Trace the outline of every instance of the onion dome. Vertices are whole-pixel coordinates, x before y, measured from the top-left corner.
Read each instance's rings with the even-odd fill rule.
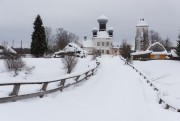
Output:
[[[96,28],[97,27],[93,28],[92,32],[97,32],[99,30]]]
[[[108,32],[113,32],[114,30],[111,26],[108,30]]]
[[[108,22],[108,18],[104,15],[102,15],[97,19],[99,23],[107,23]]]

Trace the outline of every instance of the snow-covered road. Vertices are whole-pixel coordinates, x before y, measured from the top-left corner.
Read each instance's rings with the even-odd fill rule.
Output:
[[[122,61],[121,61],[119,57],[112,58],[107,56],[102,58],[101,59],[101,65],[96,75],[92,77],[87,81],[79,86],[67,89],[62,93],[59,92],[54,94],[49,95],[44,98],[40,99],[39,98],[27,100],[20,101],[12,103],[0,104],[0,119],[3,121],[67,121],[180,121],[180,113],[175,112],[168,110],[163,109],[157,102],[157,94],[141,79],[139,75]]]

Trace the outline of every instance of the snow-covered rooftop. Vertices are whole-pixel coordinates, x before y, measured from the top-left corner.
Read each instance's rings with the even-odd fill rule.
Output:
[[[177,54],[175,49],[172,49],[171,52],[172,56],[175,57],[179,57]]]
[[[149,26],[145,20],[144,19],[140,19],[140,20],[136,26],[137,27],[143,27],[147,26],[148,27]]]
[[[102,31],[98,32],[97,38],[109,38],[109,35],[107,31]]]
[[[7,51],[8,50],[10,53],[17,54],[17,52],[11,48],[11,47],[7,45],[5,46],[1,44],[0,45],[1,47],[5,47]],[[3,49],[0,49],[0,53],[4,52],[3,51]]]
[[[167,51],[161,43],[157,42],[156,42],[152,44],[148,47],[147,51],[148,50],[152,47],[156,45],[158,45],[162,47],[165,51]]]
[[[130,54],[133,55],[138,55],[149,54],[160,55],[164,54],[165,55],[169,55],[169,54],[162,44],[158,43],[160,42],[156,42],[152,44],[151,44],[146,51],[138,51]],[[155,51],[151,50],[151,47],[156,46],[154,45],[158,45],[162,47],[164,49],[161,51]]]
[[[87,47],[85,48],[89,47],[93,47],[93,43],[92,40],[83,40],[83,47]]]

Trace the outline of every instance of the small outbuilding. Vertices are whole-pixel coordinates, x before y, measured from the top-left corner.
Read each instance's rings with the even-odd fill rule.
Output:
[[[12,55],[16,55],[18,53],[16,51],[9,46],[7,45],[1,45],[0,43],[0,58],[4,58],[4,52],[5,54],[4,50],[5,51]]]
[[[163,45],[158,42],[154,42],[156,43],[151,44],[146,51],[139,51],[132,53],[131,52],[131,56],[132,56],[134,60],[141,59],[147,60],[154,59],[158,59],[162,60],[163,59],[167,59],[169,55],[170,55],[164,47]]]

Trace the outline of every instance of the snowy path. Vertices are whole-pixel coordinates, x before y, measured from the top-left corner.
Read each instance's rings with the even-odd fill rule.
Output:
[[[163,109],[156,101],[156,95],[154,91],[146,84],[140,78],[138,74],[133,70],[129,67],[124,65],[124,62],[119,59],[119,57],[110,58],[108,57],[104,57],[101,62],[101,66],[96,75],[92,77],[87,81],[81,85],[77,87],[70,89],[66,90],[62,93],[56,93],[48,96],[42,99],[34,99],[5,104],[0,104],[1,119],[4,121],[42,121],[105,121],[180,121],[180,114],[172,111]]]

